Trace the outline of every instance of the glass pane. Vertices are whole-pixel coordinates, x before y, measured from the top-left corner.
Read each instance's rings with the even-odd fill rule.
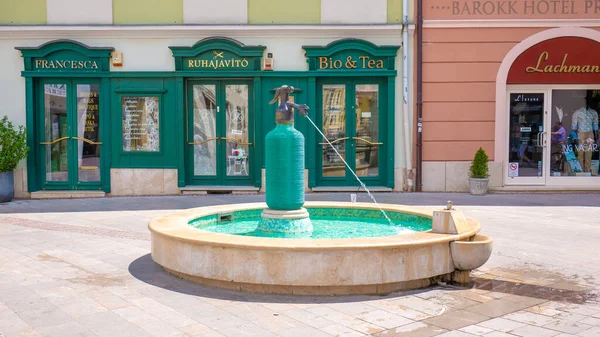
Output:
[[[194,147],[194,175],[198,176],[205,175],[216,175],[217,170],[216,166],[217,162],[216,117],[216,85],[193,85],[193,142],[197,144]]]
[[[534,177],[543,175],[543,149],[542,145],[544,114],[544,94],[538,93],[533,94],[510,94],[510,126],[509,155],[509,176],[516,177]]]
[[[324,134],[340,154],[345,160],[345,154],[346,142],[342,138],[346,138],[346,89],[345,85],[323,85],[322,120],[322,129]],[[339,157],[329,144],[324,144],[322,147],[322,177],[333,176],[342,177],[346,174],[343,159]]]
[[[368,85],[356,85],[356,143],[356,174],[359,176],[378,176],[379,172],[378,161],[378,150],[379,132],[378,89],[378,85],[366,84]]]
[[[159,134],[159,97],[131,96],[122,98],[123,145],[123,151],[157,152],[160,151]]]
[[[227,176],[248,176],[249,159],[248,158],[249,149],[248,122],[248,85],[226,85],[226,136]]]
[[[598,137],[598,111],[600,111],[600,90],[552,90],[552,111],[551,118],[552,122],[551,137],[551,176],[599,176],[600,148],[600,137]]]
[[[67,84],[46,84],[44,87],[44,104],[45,126],[45,143],[55,142],[51,144],[42,145],[45,147],[46,181],[60,181],[64,182],[68,181],[68,138],[67,99]],[[65,138],[59,141],[56,140]]]
[[[99,137],[99,87],[96,83],[91,85],[85,84],[77,84],[77,149],[78,171],[78,177],[79,181],[84,182],[100,181],[100,153],[101,147]]]

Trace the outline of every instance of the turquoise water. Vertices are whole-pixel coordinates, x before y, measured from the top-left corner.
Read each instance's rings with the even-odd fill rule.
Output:
[[[199,230],[233,235],[272,238],[302,238],[325,239],[378,237],[412,233],[431,229],[431,218],[396,212],[387,212],[393,222],[393,226],[383,217],[380,211],[355,209],[325,208],[307,208],[313,225],[313,233],[288,233],[266,232],[256,230],[262,210],[255,210],[234,212],[232,222],[218,222],[217,214],[193,220],[189,224]]]

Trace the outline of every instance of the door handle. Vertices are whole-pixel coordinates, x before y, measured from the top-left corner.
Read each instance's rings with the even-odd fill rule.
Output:
[[[358,137],[352,137],[352,139],[357,140],[359,140],[365,142],[370,145],[375,146],[383,145],[383,143],[381,142],[372,142],[366,139]]]
[[[220,137],[221,141],[222,140],[233,142],[239,145],[245,145],[252,146],[253,144],[254,143],[248,142],[244,142],[238,141],[234,139],[225,137]]]
[[[210,141],[217,140],[217,141],[221,138],[217,137],[213,137],[215,138],[210,138],[200,142],[188,142],[189,145],[201,145]]]
[[[342,137],[344,138],[339,138],[335,140],[330,142],[331,144],[335,144],[335,143],[351,138],[349,137]],[[326,142],[322,143],[319,143],[319,145],[328,145],[328,143]]]
[[[76,137],[72,137],[70,138],[74,139],[86,142],[86,143],[94,145],[102,145],[102,142],[95,142],[85,138]]]
[[[40,142],[40,145],[51,145],[63,140],[71,138],[69,137],[62,137],[57,139],[56,139],[50,142]]]
[[[547,147],[547,143],[546,134],[544,131],[542,134],[542,138],[543,146],[546,147]]]

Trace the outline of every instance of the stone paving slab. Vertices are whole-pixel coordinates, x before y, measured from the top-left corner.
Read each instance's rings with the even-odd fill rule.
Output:
[[[494,238],[494,251],[488,263],[473,273],[475,284],[471,287],[458,287],[442,283],[430,288],[381,296],[301,297],[243,293],[204,287],[166,274],[149,256],[150,246],[147,222],[151,218],[177,209],[227,203],[264,201],[264,195],[227,196],[223,195],[51,200],[20,200],[0,205],[0,336],[311,336],[371,336],[384,337],[407,336],[480,336],[503,337],[526,336],[600,336],[600,302],[596,296],[600,290],[600,257],[597,253],[600,240],[600,194],[495,194],[479,197],[462,194],[411,194],[379,193],[375,196],[380,202],[442,207],[449,198],[463,211],[481,222],[482,232]],[[307,200],[349,200],[349,193],[307,194]],[[358,201],[368,201],[362,192]]]

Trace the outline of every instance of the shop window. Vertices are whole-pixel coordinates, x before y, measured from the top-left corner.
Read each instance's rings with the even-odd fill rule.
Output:
[[[128,152],[160,152],[159,108],[159,96],[126,96],[122,98],[122,125],[123,151]]]
[[[600,90],[561,90],[552,90],[551,125],[551,151],[550,166],[551,176],[599,176],[600,137],[598,133],[600,104]]]

